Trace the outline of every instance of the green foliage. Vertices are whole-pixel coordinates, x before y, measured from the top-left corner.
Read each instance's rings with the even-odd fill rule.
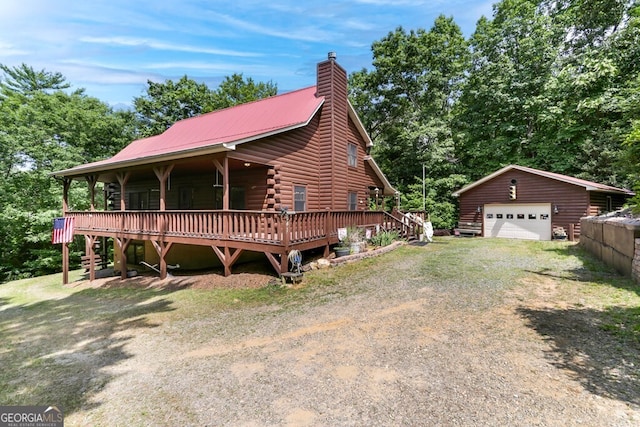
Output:
[[[0,99],[0,225],[0,280],[43,274],[60,270],[60,248],[51,244],[52,218],[61,215],[62,185],[49,176],[52,172],[113,155],[132,137],[133,115],[126,113],[116,113],[99,100],[86,96],[81,89],[68,93],[59,89],[70,87],[59,73],[37,72],[24,65],[18,68],[0,67],[7,74],[0,84],[3,93]],[[70,208],[85,209],[88,205],[87,189],[85,185],[72,185],[70,192]],[[78,246],[71,245],[72,262],[77,261]]]
[[[346,236],[344,240],[344,243],[348,244],[357,243],[364,241],[364,237],[363,230],[360,228],[356,226],[349,226],[348,228],[347,226],[347,231]]]
[[[262,82],[256,82],[250,77],[245,80],[242,74],[235,74],[226,77],[216,90],[213,92],[212,109],[215,110],[226,108],[276,95],[277,93],[277,85],[270,81],[266,83]]]
[[[177,121],[211,111],[212,99],[212,93],[206,85],[198,83],[185,75],[178,81],[167,80],[163,83],[147,82],[148,86],[146,95],[134,98],[134,105],[141,124],[141,134],[146,137],[162,133]]]
[[[467,65],[469,54],[463,35],[453,19],[440,16],[428,32],[422,29],[407,31],[400,27],[372,45],[374,70],[363,70],[350,75],[350,97],[374,143],[373,154],[389,179],[403,192],[421,173],[423,164],[428,164],[429,177],[441,177],[455,170],[454,144],[450,128],[452,106],[459,95],[459,90]]]
[[[434,227],[440,229],[449,229],[454,227],[457,221],[457,200],[451,195],[454,191],[462,187],[468,183],[467,179],[464,175],[452,174],[442,178],[425,178],[424,192],[425,196],[423,203],[423,188],[422,183],[418,183],[410,185],[405,193],[402,194],[402,210],[422,210],[424,205],[425,210],[428,215]]]
[[[8,96],[15,93],[26,94],[31,94],[39,91],[60,90],[69,88],[70,84],[66,82],[66,78],[59,72],[52,73],[44,70],[36,71],[31,67],[23,63],[18,67],[11,67],[0,64],[0,69],[4,72],[5,76],[4,81],[0,82],[0,93],[5,96]]]
[[[370,243],[375,246],[380,246],[382,247],[387,246],[394,242],[394,241],[399,239],[399,234],[395,231],[381,231],[375,235],[370,239]]]
[[[629,2],[616,0],[585,1],[581,0],[554,1],[504,0],[494,6],[494,20],[481,19],[471,39],[473,65],[456,110],[455,133],[458,138],[458,154],[466,170],[471,170],[470,178],[476,179],[510,163],[549,170],[617,186],[629,185],[621,142],[628,131],[630,120],[638,110],[629,85],[638,75],[638,31]]]

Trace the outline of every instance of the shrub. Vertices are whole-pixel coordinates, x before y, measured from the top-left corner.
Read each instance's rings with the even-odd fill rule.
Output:
[[[390,244],[394,241],[400,237],[396,231],[382,231],[373,236],[370,240],[371,244],[378,246],[386,246]]]

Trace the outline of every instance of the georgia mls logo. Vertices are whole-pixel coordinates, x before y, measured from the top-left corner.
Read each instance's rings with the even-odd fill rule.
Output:
[[[0,427],[64,427],[64,417],[62,411],[56,406],[0,406]]]

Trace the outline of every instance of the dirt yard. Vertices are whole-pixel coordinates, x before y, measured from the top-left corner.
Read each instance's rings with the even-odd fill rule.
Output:
[[[116,321],[121,325],[99,338],[79,335],[78,342],[89,341],[72,351],[52,356],[59,363],[69,363],[84,379],[72,376],[68,381],[83,381],[82,399],[65,420],[67,426],[105,425],[314,426],[484,426],[631,426],[640,424],[640,361],[637,341],[623,346],[604,329],[598,288],[609,280],[607,275],[594,277],[569,245],[541,248],[532,244],[495,244],[445,238],[427,246],[406,246],[374,259],[319,272],[306,273],[301,289],[277,290],[277,304],[256,304],[220,309],[190,302],[208,298],[208,289],[240,283],[220,277],[174,278],[161,283],[148,278],[133,278],[125,285],[167,290],[142,301],[131,301],[131,306],[149,308]],[[266,287],[273,275],[247,271],[246,283]],[[110,278],[92,283],[75,282],[77,288],[124,286]],[[624,292],[616,288],[607,298],[616,298]]]

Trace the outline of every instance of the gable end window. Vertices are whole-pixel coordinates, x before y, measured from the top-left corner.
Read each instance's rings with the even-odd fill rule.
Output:
[[[357,167],[357,147],[355,144],[349,143],[348,146],[348,166],[353,167]]]
[[[295,185],[294,188],[294,211],[299,212],[306,211],[306,186],[299,186]]]

